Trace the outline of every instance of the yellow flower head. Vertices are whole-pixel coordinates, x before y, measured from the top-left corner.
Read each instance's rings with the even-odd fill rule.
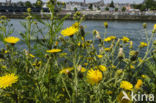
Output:
[[[130,47],[132,50],[133,46],[133,41],[130,41]]]
[[[117,38],[114,36],[110,36],[111,40],[113,40]]]
[[[97,55],[98,58],[102,58],[104,56],[102,55]]]
[[[107,71],[107,67],[102,65],[101,66],[100,64],[99,69],[104,72]]]
[[[72,26],[76,28],[79,28],[80,23],[79,22],[75,22]]]
[[[140,87],[141,87],[143,83],[141,79],[138,79],[136,84],[135,87],[136,89],[140,89]]]
[[[61,49],[52,49],[50,50],[45,51],[49,53],[54,53],[61,52]]]
[[[112,49],[110,48],[104,48],[105,51],[108,52]]]
[[[108,37],[103,40],[106,42],[110,42],[112,39],[109,37]]]
[[[4,41],[8,43],[14,44],[18,42],[20,39],[16,37],[11,37],[13,36],[4,38]]]
[[[134,65],[130,65],[131,70],[132,69],[135,69],[135,66]]]
[[[125,43],[129,42],[130,39],[128,37],[124,36],[123,37],[121,40]]]
[[[61,31],[61,34],[64,36],[71,36],[78,32],[78,28],[76,28],[72,26],[70,27],[65,29]]]
[[[74,67],[70,67],[62,69],[59,73],[62,74],[67,74],[74,69],[72,68]]]
[[[93,84],[98,84],[102,79],[103,75],[102,77],[102,72],[98,71],[100,70],[94,70],[92,69],[88,71],[87,74],[87,79],[90,84],[95,85]]]
[[[29,53],[29,56],[33,58],[35,57],[33,54]]]
[[[79,70],[77,71],[83,72],[81,73],[86,72],[86,69],[80,65],[79,65],[77,69]]]
[[[156,30],[156,24],[154,24],[154,28],[152,29]]]
[[[133,86],[130,82],[126,81],[122,81],[120,84],[120,88],[122,88],[126,90],[132,90]]]
[[[7,87],[13,86],[12,85],[12,84],[17,82],[18,80],[18,76],[16,76],[16,75],[12,73],[13,74],[8,74],[4,76],[0,77],[0,88],[5,89]]]
[[[104,27],[107,28],[108,28],[108,22],[104,22]]]
[[[138,47],[142,48],[147,46],[147,43],[143,42],[140,42],[140,46]]]

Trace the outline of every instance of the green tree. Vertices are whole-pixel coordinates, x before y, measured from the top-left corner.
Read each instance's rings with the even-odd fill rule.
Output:
[[[104,9],[107,11],[109,11],[109,8],[107,7]]]
[[[79,10],[75,7],[74,10],[75,12]]]
[[[90,4],[88,8],[91,10],[93,10],[93,4]]]
[[[114,8],[115,7],[114,4],[113,0],[112,0],[110,6],[110,7]]]
[[[26,7],[32,7],[32,5],[30,1],[26,1],[25,4]]]
[[[36,7],[42,7],[43,3],[43,1],[41,0],[37,0],[35,4]]]
[[[156,6],[156,1],[154,0],[144,0],[144,3],[147,9],[155,8]]]
[[[126,11],[126,7],[122,7],[122,12],[125,12]]]
[[[118,10],[118,8],[115,8],[116,13]]]

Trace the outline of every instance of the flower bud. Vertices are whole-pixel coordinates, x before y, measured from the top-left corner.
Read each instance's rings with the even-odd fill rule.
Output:
[[[135,61],[137,59],[139,52],[137,51],[133,51],[135,50],[129,52],[131,53],[129,55],[131,56],[130,60],[133,61]]]
[[[122,60],[124,57],[123,48],[119,48],[119,51],[118,56],[119,60]]]
[[[143,23],[143,27],[144,29],[147,28],[147,24],[145,23]]]
[[[128,48],[132,49],[133,47],[133,41],[130,41],[130,47]]]
[[[108,22],[104,22],[104,27],[107,28],[108,28]]]

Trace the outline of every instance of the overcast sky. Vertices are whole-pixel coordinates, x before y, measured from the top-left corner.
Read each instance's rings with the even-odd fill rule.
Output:
[[[142,0],[113,0],[114,2],[121,3],[140,3],[144,1]],[[21,1],[25,2],[23,1],[28,1],[35,2],[37,0],[11,0],[14,2]],[[82,2],[84,0],[58,0],[61,1],[65,1],[63,2],[70,1],[81,1]],[[85,0],[88,2],[94,2],[99,0]],[[108,3],[112,0],[104,0],[106,4],[107,3]],[[2,1],[3,2],[6,0],[0,0],[0,3]],[[44,1],[48,1],[46,0],[41,0]]]

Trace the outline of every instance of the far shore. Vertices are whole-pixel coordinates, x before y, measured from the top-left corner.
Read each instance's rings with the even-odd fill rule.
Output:
[[[88,20],[122,20],[137,21],[156,21],[156,15],[118,15],[102,14],[87,14],[89,15],[85,15],[85,19]],[[6,16],[7,18],[14,19],[24,19],[27,15],[24,13],[20,13],[12,14],[4,13],[6,14],[2,13],[4,14],[0,14],[0,16]],[[50,15],[51,14],[43,14],[37,13],[33,13],[33,15],[37,16],[43,19],[49,19]],[[58,18],[62,18],[67,14],[58,14]],[[71,20],[73,19],[73,14],[72,14],[66,19]]]

